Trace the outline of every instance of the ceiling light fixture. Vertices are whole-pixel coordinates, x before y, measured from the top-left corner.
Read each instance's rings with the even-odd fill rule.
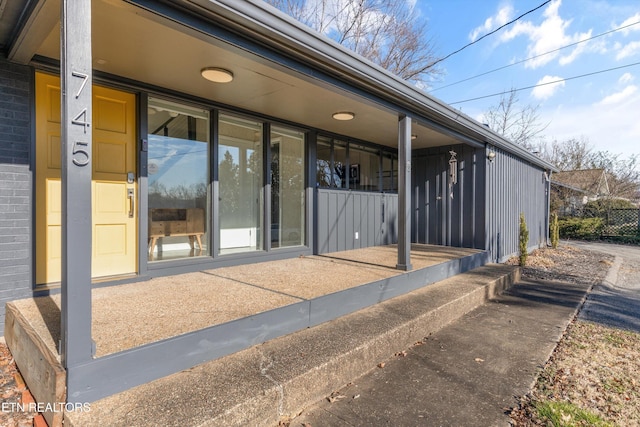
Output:
[[[411,140],[413,140],[417,139],[417,135],[416,134],[412,134],[411,136]]]
[[[355,114],[352,112],[337,112],[332,115],[332,116],[335,120],[346,121],[347,121],[351,120],[355,118]]]
[[[227,69],[212,67],[202,68],[201,73],[202,77],[210,81],[218,83],[227,83],[232,81],[234,77],[233,73]]]

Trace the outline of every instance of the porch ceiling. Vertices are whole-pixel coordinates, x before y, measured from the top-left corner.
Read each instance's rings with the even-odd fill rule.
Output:
[[[117,0],[93,0],[93,33],[92,37],[94,68],[98,70],[273,117],[391,147],[397,146],[398,117],[396,112],[355,94],[349,93],[323,81],[290,69],[264,58],[131,5]],[[414,149],[459,143],[455,139],[414,122],[412,132],[418,137],[411,143]],[[59,60],[60,44],[60,29],[57,23],[36,50],[35,54]],[[210,83],[200,76],[200,69],[213,66],[233,70],[234,80],[227,84]],[[353,111],[356,116],[354,120],[346,122],[335,121],[331,116],[336,111]]]
[[[0,49],[5,48],[11,41],[15,27],[15,23],[19,20],[20,15],[28,0],[0,0]]]

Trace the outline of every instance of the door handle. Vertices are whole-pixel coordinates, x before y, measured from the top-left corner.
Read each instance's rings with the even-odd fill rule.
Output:
[[[127,194],[129,201],[129,218],[133,218],[134,217],[135,205],[135,194],[134,189],[130,188],[128,189],[127,190]]]

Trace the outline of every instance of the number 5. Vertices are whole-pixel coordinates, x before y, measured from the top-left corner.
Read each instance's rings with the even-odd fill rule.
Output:
[[[72,155],[72,160],[75,165],[80,166],[85,166],[89,164],[90,158],[89,154],[87,150],[88,144],[87,142],[75,141],[73,146]],[[85,158],[77,159],[75,156],[79,154]]]

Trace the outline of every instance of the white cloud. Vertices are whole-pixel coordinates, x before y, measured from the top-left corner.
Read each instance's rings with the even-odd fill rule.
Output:
[[[560,16],[559,11],[561,0],[553,0],[544,11],[543,15],[544,19],[538,26],[530,21],[518,21],[508,30],[501,34],[500,41],[506,43],[521,35],[528,37],[527,56],[536,58],[526,62],[525,67],[534,69],[544,65],[561,56],[559,51],[548,53],[564,46],[584,40],[591,37],[592,30],[581,33],[568,34],[567,32],[572,20],[565,20]],[[566,65],[574,61],[581,54],[591,49],[590,41],[577,45],[570,54],[560,57],[560,65]]]
[[[590,43],[584,41],[591,37],[592,33],[591,29],[587,32],[578,34],[573,37],[578,37],[578,41],[577,39],[576,42],[582,42],[575,47],[568,55],[561,56],[559,60],[559,64],[564,66],[570,64],[576,59],[583,53],[589,50],[590,46]]]
[[[630,17],[625,20],[619,25],[614,25],[614,29],[630,26],[620,31],[625,35],[629,35],[628,34],[633,31],[640,31],[640,24],[632,25],[640,21],[640,11],[634,15]]]
[[[623,102],[635,94],[638,88],[637,86],[633,85],[629,85],[621,91],[608,96],[607,96],[597,103],[596,105],[603,106],[607,106],[619,104]]]
[[[505,24],[510,21],[513,14],[513,8],[511,5],[507,5],[500,8],[495,15],[490,17],[486,19],[483,25],[477,27],[470,33],[469,38],[472,42],[473,41],[477,40],[480,36],[489,32]]]
[[[544,77],[537,82],[537,86],[533,89],[531,93],[534,98],[541,100],[545,100],[551,97],[560,89],[565,86],[565,82],[562,77],[545,75]]]
[[[631,73],[627,72],[628,73],[624,73],[618,80],[618,83],[623,84],[629,83],[636,79],[635,78]]]
[[[575,106],[571,105],[561,105],[557,108],[541,111],[541,121],[550,124],[545,131],[546,140],[564,140],[584,135],[596,150],[609,151],[626,157],[632,154],[640,154],[640,123],[637,119],[637,113],[640,109],[640,91],[636,91],[617,104],[610,104],[605,107],[599,103]]]
[[[619,48],[619,49],[616,55],[616,60],[619,60],[636,55],[636,54],[640,54],[640,41],[633,41]]]

